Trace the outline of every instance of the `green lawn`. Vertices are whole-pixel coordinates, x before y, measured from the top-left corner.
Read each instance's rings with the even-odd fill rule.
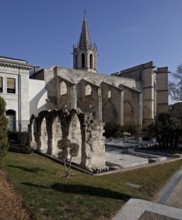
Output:
[[[144,168],[126,172],[103,176],[95,177],[73,170],[72,171],[73,176],[68,179],[63,177],[63,166],[35,153],[27,155],[12,153],[9,152],[3,165],[8,172],[10,181],[13,183],[17,191],[21,193],[24,199],[24,202],[32,215],[32,219],[50,219],[54,220],[59,219],[78,219],[101,220],[108,219],[116,213],[124,203],[128,201],[131,197],[151,200],[156,193],[166,182],[174,172],[182,166],[182,160],[166,164],[148,168]],[[127,182],[141,185],[141,188],[137,189],[127,185]]]

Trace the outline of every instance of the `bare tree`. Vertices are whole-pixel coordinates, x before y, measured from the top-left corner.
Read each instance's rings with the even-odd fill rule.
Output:
[[[169,81],[169,94],[172,100],[177,101],[182,101],[182,64],[178,66],[176,72],[174,73],[173,71],[171,74],[172,79],[173,80]]]

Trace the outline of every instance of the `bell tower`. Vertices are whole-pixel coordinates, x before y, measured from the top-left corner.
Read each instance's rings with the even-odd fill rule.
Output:
[[[84,19],[82,25],[82,30],[80,35],[80,39],[78,44],[73,46],[73,68],[78,69],[80,69],[96,73],[97,59],[97,48],[95,43],[93,47],[92,45],[89,34],[88,27],[86,19],[86,15],[84,15]]]

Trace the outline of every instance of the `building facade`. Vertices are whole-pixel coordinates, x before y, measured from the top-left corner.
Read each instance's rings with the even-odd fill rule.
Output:
[[[5,99],[6,103],[6,114],[8,121],[8,129],[11,131],[27,131],[28,126],[30,117],[33,113],[37,113],[45,108],[46,101],[46,97],[45,82],[41,81],[33,80],[29,78],[30,70],[33,70],[35,67],[24,60],[17,59],[5,57],[0,57],[0,95]],[[34,98],[37,96],[38,100]]]
[[[68,110],[79,108],[83,112],[92,114],[94,118],[102,122],[111,122],[118,123],[122,125],[131,122],[135,122],[143,128],[152,122],[158,113],[168,111],[168,67],[156,68],[153,62],[143,64],[109,75],[101,74],[97,73],[97,48],[95,44],[93,46],[90,39],[86,17],[84,17],[79,42],[73,46],[73,68],[66,68],[58,66],[54,66],[36,71],[30,76],[29,71],[36,68],[26,61],[17,59],[0,57],[0,91],[6,102],[7,116],[9,120],[9,129],[22,131],[27,130],[27,125],[32,114],[36,117],[42,110],[57,110],[61,109]]]

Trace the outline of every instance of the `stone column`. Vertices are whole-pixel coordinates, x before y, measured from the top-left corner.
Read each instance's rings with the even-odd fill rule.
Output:
[[[119,99],[120,107],[119,122],[122,126],[124,123],[124,93],[122,89],[120,92],[120,101]]]
[[[98,102],[99,100],[98,107],[99,111],[98,116],[100,118],[98,118],[102,123],[102,95],[101,88],[98,88]]]
[[[72,108],[75,108],[76,110],[77,106],[77,86],[75,83],[72,88],[73,88],[72,92],[73,90],[72,103]]]
[[[143,96],[141,92],[139,95],[139,124],[142,128],[143,120]]]

